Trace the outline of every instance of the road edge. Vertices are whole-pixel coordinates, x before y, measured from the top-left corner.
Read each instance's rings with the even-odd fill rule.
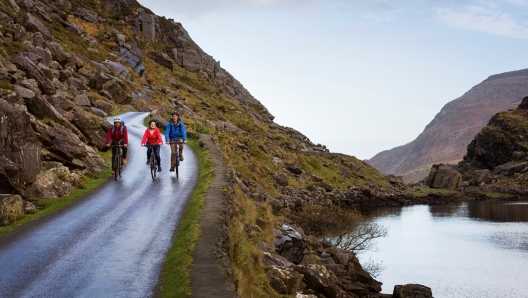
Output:
[[[228,282],[229,279],[226,273],[229,265],[228,260],[222,258],[223,252],[219,244],[223,242],[222,230],[225,229],[225,220],[228,210],[224,189],[228,186],[227,171],[227,167],[223,159],[221,152],[213,142],[210,135],[202,134],[198,134],[200,138],[200,144],[205,146],[209,152],[211,161],[214,163],[213,180],[210,187],[204,197],[204,207],[200,217],[200,235],[196,242],[192,252],[193,264],[191,270],[191,281],[190,285],[191,293],[190,297],[238,297],[237,293]]]

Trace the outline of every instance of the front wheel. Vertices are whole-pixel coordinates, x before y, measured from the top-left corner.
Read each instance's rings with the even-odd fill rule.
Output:
[[[180,162],[178,161],[180,160],[178,160],[175,165],[175,170],[176,176],[178,179],[179,175],[178,170]]]
[[[152,179],[155,180],[157,173],[156,164],[156,160],[154,154],[152,154],[150,158],[150,166]]]
[[[115,156],[114,154],[114,172],[116,182],[118,180],[118,176],[120,176],[120,157],[117,153]]]

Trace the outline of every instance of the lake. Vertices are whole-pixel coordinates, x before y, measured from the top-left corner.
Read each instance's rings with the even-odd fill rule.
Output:
[[[380,208],[372,210],[374,221],[389,228],[389,236],[377,240],[376,251],[362,253],[357,255],[362,263],[370,259],[380,263],[385,268],[376,279],[384,283],[382,293],[392,294],[394,286],[400,284],[416,283],[431,287],[434,297],[528,297],[528,201],[490,201],[473,201],[452,203],[438,206],[418,205],[403,207]]]

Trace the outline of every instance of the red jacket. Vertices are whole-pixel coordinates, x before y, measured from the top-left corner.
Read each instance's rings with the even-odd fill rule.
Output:
[[[122,144],[127,144],[128,146],[128,135],[127,128],[123,126],[122,127],[123,129],[121,134],[121,128],[117,129],[116,127],[112,133],[112,130],[114,126],[112,126],[108,129],[106,137],[106,144],[110,144],[114,142],[114,141],[118,141],[123,140]]]
[[[156,127],[153,134],[150,133],[150,128],[147,128],[143,136],[141,143],[143,145],[147,143],[151,144],[152,145],[157,145],[161,143],[162,144],[163,142],[159,128]]]

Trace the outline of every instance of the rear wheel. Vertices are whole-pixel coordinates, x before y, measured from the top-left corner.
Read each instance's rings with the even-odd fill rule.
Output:
[[[153,180],[155,179],[157,174],[156,167],[156,160],[154,154],[152,154],[150,158],[150,163],[151,175]]]

